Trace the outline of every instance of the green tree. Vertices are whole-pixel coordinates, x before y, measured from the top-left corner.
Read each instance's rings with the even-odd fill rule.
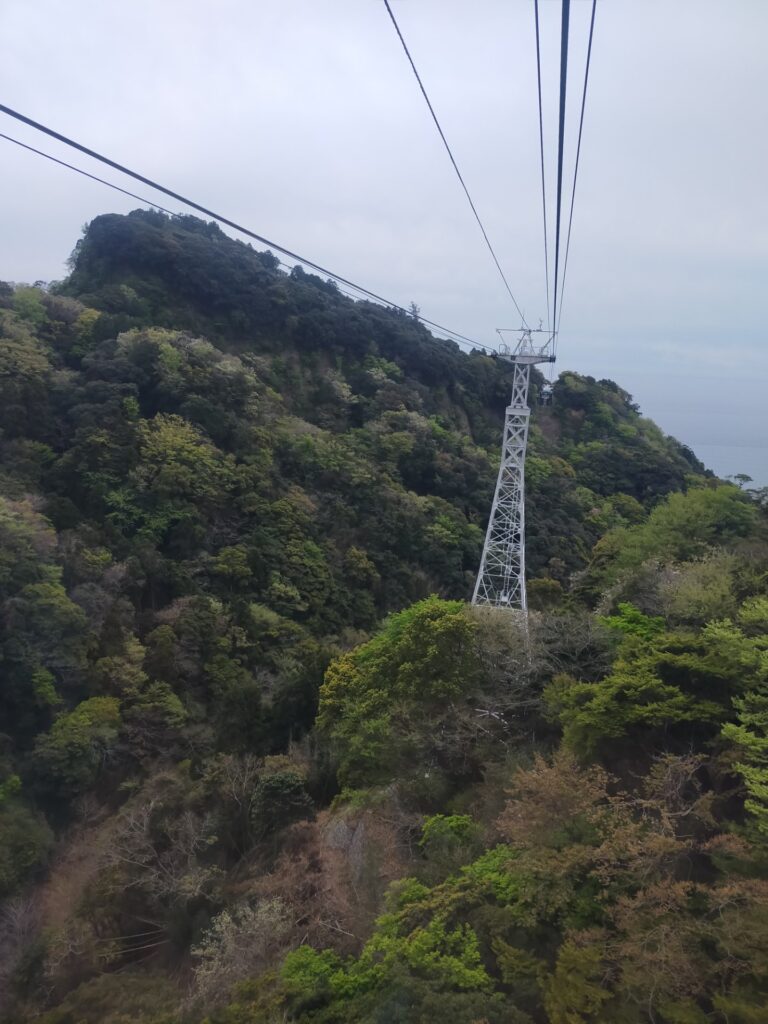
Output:
[[[263,775],[255,789],[251,806],[252,827],[255,835],[264,838],[298,821],[314,818],[314,806],[303,779],[296,771],[284,770]]]
[[[54,723],[49,733],[40,736],[36,742],[34,754],[34,769],[48,791],[57,795],[74,796],[91,786],[114,752],[119,735],[120,715],[118,699],[112,697],[93,697],[82,702],[73,711],[62,714]]]
[[[651,512],[646,522],[636,526],[619,528],[611,531],[596,545],[592,572],[605,584],[615,581],[621,573],[636,569],[649,558],[664,562],[681,561],[705,556],[710,550],[751,534],[757,522],[757,511],[748,496],[732,485],[722,485],[714,488],[699,488],[671,495]]]
[[[582,683],[565,676],[556,677],[545,689],[545,698],[551,712],[561,722],[565,742],[582,757],[589,758],[627,736],[652,740],[662,734],[690,739],[693,735],[714,737],[714,729],[728,719],[731,713],[731,698],[764,679],[768,670],[759,641],[748,637],[731,623],[710,623],[699,635],[666,633],[647,639],[630,636],[623,644],[618,658],[609,676],[597,683]]]
[[[724,724],[722,732],[725,739],[736,748],[739,759],[735,765],[743,778],[747,793],[745,806],[752,816],[755,828],[764,841],[768,840],[768,694],[763,688],[733,699],[737,721]]]
[[[419,743],[429,726],[430,715],[447,702],[461,698],[476,680],[479,664],[473,642],[476,626],[459,602],[445,602],[433,596],[389,618],[376,638],[331,663],[321,690],[318,726],[330,739],[339,762],[339,777],[344,785],[363,785],[384,779],[424,756]]]
[[[601,1020],[601,1007],[613,997],[604,983],[605,970],[602,961],[600,949],[594,946],[580,947],[572,942],[566,942],[560,949],[555,970],[545,989],[544,1002],[550,1024],[587,1024]]]
[[[32,332],[31,328],[35,321],[23,322],[6,310],[0,309],[0,426],[8,437],[30,436],[38,439],[47,419],[49,405],[49,386],[53,368],[44,345]],[[40,307],[45,320],[45,311]]]
[[[44,866],[54,846],[54,836],[44,817],[16,797],[10,797],[0,801],[0,837],[0,899],[13,895],[32,872]]]
[[[663,633],[665,628],[665,622],[663,618],[658,616],[647,616],[641,612],[630,603],[619,603],[617,615],[601,617],[602,622],[606,627],[617,630],[623,636],[630,636],[649,641]]]

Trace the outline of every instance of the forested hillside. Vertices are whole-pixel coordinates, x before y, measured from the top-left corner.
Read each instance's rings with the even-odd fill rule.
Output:
[[[433,338],[415,318],[344,297],[332,284],[279,263],[196,219],[138,211],[96,218],[74,250],[68,279],[46,287],[0,286],[0,1020],[52,1024],[407,1024],[761,1024],[768,1004],[768,542],[764,497],[713,478],[687,448],[662,433],[614,382],[562,372],[550,407],[535,407],[527,472],[530,629],[513,616],[468,607],[493,491],[511,370],[502,362]]]

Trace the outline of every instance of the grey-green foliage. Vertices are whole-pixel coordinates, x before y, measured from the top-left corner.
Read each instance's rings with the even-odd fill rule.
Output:
[[[9,792],[8,779],[0,789],[0,899],[16,892],[35,870],[44,867],[53,847],[54,841],[53,833],[41,813],[32,808],[17,795]]]

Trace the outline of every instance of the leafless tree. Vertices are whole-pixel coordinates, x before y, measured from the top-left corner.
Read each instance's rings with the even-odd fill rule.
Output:
[[[6,900],[0,907],[0,1015],[9,1006],[12,995],[11,986],[14,973],[21,959],[39,934],[41,923],[39,903],[34,898],[17,897]]]
[[[198,945],[191,951],[198,961],[195,971],[196,1001],[207,1008],[226,1001],[229,993],[238,982],[257,975],[278,958],[284,950],[293,925],[289,910],[281,899],[268,899],[253,905],[247,904],[225,910],[216,917]]]
[[[201,862],[199,855],[216,841],[211,814],[200,815],[188,809],[167,822],[156,813],[161,809],[157,800],[150,799],[124,812],[113,834],[106,855],[108,865],[121,869],[113,883],[121,889],[138,888],[161,901],[188,900],[210,892],[220,873],[219,869]]]

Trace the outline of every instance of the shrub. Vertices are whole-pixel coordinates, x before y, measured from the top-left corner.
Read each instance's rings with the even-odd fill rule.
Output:
[[[30,874],[45,863],[53,847],[54,837],[42,814],[32,810],[16,798],[12,797],[0,803],[0,899],[14,893]]]

